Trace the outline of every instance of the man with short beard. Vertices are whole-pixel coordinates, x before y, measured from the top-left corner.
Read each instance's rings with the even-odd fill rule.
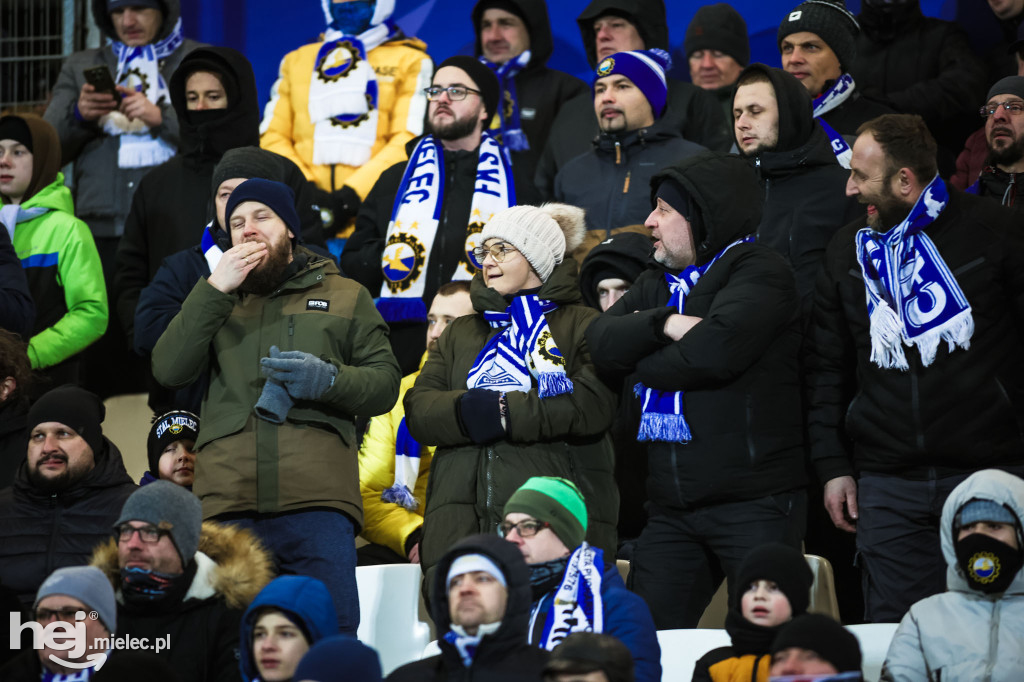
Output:
[[[950,191],[937,173],[936,142],[919,116],[885,115],[862,125],[853,149],[847,193],[867,205],[867,218],[840,229],[827,248],[824,269],[817,281],[806,365],[810,454],[820,480],[825,482],[824,502],[835,526],[855,534],[860,565],[865,572],[866,620],[897,622],[914,602],[944,590],[947,572],[939,541],[939,512],[951,490],[977,470],[996,467],[1018,475],[1024,471],[1024,450],[1019,417],[1024,407],[1024,359],[1021,355],[1024,304],[1024,245],[1016,215],[985,199]]]
[[[153,377],[170,389],[187,385],[208,370],[209,384],[200,410],[203,429],[198,438],[194,493],[202,501],[204,518],[214,518],[253,530],[274,553],[280,570],[320,578],[332,594],[342,632],[354,634],[358,626],[354,537],[363,523],[356,453],[355,415],[374,416],[390,410],[398,394],[399,372],[387,342],[386,327],[366,289],[340,275],[334,262],[294,243],[300,223],[291,189],[281,183],[254,177],[235,187],[225,209],[232,244],[207,278],[200,279],[152,350]]]
[[[19,469],[13,485],[0,491],[0,583],[14,590],[25,608],[32,605],[33,598],[42,581],[56,569],[86,563],[94,545],[107,538],[125,500],[137,487],[127,475],[119,449],[103,435],[101,424],[106,410],[97,396],[83,389],[68,385],[48,391],[30,409],[27,420],[27,458]]]
[[[444,61],[435,72],[428,94],[428,134],[407,144],[410,161],[397,163],[382,174],[364,201],[356,220],[356,227],[340,258],[344,272],[380,297],[378,307],[390,328],[390,343],[405,376],[416,370],[425,349],[427,312],[440,285],[453,280],[469,280],[480,267],[472,255],[481,229],[493,214],[512,205],[537,203],[538,195],[522,164],[510,167],[506,148],[485,128],[492,119],[499,100],[499,82],[491,70],[472,57],[456,56]]]
[[[987,162],[974,184],[967,188],[967,192],[994,198],[1005,206],[1024,207],[1024,202],[1017,202],[1018,190],[1018,176],[1024,169],[1024,76],[1010,76],[1000,80],[989,91],[986,102],[980,111],[985,120],[984,134],[988,151]]]

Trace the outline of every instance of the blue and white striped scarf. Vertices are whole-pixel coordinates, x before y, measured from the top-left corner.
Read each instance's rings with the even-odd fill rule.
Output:
[[[957,346],[968,350],[974,326],[970,305],[956,280],[931,240],[922,230],[937,218],[948,203],[949,195],[945,183],[936,175],[924,190],[903,222],[883,234],[868,227],[860,230],[856,236],[857,258],[864,277],[870,323],[871,361],[882,368],[909,369],[903,345],[918,347],[923,366],[929,366],[935,359],[939,341],[945,341],[951,353]]]
[[[536,378],[540,399],[573,392],[573,385],[565,370],[565,361],[549,330],[546,315],[559,307],[555,302],[539,299],[537,295],[517,296],[503,312],[484,311],[484,319],[494,328],[504,327],[504,331],[492,337],[480,352],[467,377],[467,388],[485,388],[498,391],[511,391],[530,392]]]
[[[641,383],[637,383],[634,388],[635,395],[642,397],[642,414],[637,441],[689,442],[692,438],[692,434],[683,412],[683,400],[684,390],[674,391],[664,391],[646,387]],[[672,296],[667,305],[676,309],[676,313],[683,314],[687,296],[703,275],[730,249],[742,243],[751,243],[755,241],[755,235],[749,235],[726,246],[708,262],[700,267],[692,265],[683,270],[678,277],[665,271],[664,275]]]
[[[840,133],[830,126],[821,116],[826,113],[838,107],[852,95],[855,88],[855,81],[849,73],[842,75],[829,89],[813,100],[813,115],[829,137],[833,153],[842,167],[849,169],[852,156],[852,149]]]
[[[603,616],[602,584],[604,568],[603,551],[592,547],[585,542],[570,557],[562,580],[554,595],[547,613],[539,644],[543,649],[551,651],[569,635],[575,632],[587,632],[602,633],[604,629]],[[533,644],[534,621],[539,614],[541,605],[547,600],[546,596],[534,606],[527,642]]]
[[[499,83],[500,98],[498,107],[499,121],[498,127],[502,136],[502,144],[512,151],[527,151],[531,148],[521,125],[519,104],[515,77],[528,66],[531,56],[531,52],[526,50],[516,57],[502,64],[495,64],[480,56],[480,61],[494,71]],[[506,102],[510,105],[506,116]]]

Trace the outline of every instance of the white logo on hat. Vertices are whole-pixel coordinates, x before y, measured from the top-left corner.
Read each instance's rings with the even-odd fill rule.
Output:
[[[791,13],[788,18],[788,21],[796,21],[800,19],[802,14],[802,10],[798,10]]]

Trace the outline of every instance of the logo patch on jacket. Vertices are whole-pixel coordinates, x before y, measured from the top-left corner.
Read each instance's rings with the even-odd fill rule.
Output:
[[[329,310],[329,301],[322,299],[308,299],[306,309],[309,310],[316,310],[325,312]]]

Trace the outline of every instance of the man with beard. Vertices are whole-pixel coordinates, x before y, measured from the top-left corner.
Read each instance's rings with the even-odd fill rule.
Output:
[[[1024,452],[1019,419],[1024,402],[1024,359],[1020,354],[1024,308],[1024,247],[1015,216],[989,200],[949,191],[936,172],[936,143],[920,116],[888,114],[864,124],[854,145],[847,193],[867,205],[867,220],[846,225],[830,242],[817,284],[807,363],[811,456],[820,480],[825,481],[825,504],[836,527],[855,533],[865,584],[866,619],[874,622],[899,620],[912,603],[945,589],[946,570],[939,544],[939,513],[948,494],[972,472],[989,467],[1024,473]]]
[[[294,243],[299,224],[293,192],[283,184],[253,177],[234,188],[225,210],[232,242],[208,277],[199,280],[153,349],[153,376],[169,389],[188,385],[208,370],[210,382],[200,410],[203,429],[198,439],[194,491],[202,502],[204,519],[215,518],[253,529],[273,552],[281,571],[309,575],[324,582],[332,594],[343,632],[354,634],[358,625],[354,536],[362,524],[356,452],[355,415],[373,416],[390,410],[397,396],[400,375],[386,339],[386,328],[367,291],[339,273],[332,261]]]
[[[101,424],[106,410],[97,396],[83,389],[68,385],[48,391],[30,409],[27,419],[27,458],[19,469],[13,485],[0,491],[0,583],[14,590],[25,608],[30,607],[37,590],[45,578],[58,568],[86,563],[94,545],[107,538],[125,500],[137,488],[125,470],[119,449],[103,435]]]
[[[492,71],[472,57],[456,56],[444,61],[435,72],[428,94],[428,135],[408,143],[409,161],[396,164],[383,173],[368,195],[357,216],[355,232],[346,244],[340,260],[344,272],[380,296],[378,306],[390,328],[390,341],[404,375],[416,370],[425,349],[427,311],[440,285],[453,280],[469,280],[481,265],[472,256],[481,229],[494,213],[516,204],[535,204],[538,197],[531,178],[522,167],[508,164],[508,152],[493,134],[484,130],[499,103],[499,83]]]
[[[1010,76],[1000,80],[989,91],[986,103],[979,112],[985,119],[984,133],[988,152],[987,162],[973,185],[967,188],[967,192],[994,198],[1005,206],[1024,207],[1024,202],[1017,202],[1018,186],[1018,176],[1024,169],[1024,101],[1024,76]]]

